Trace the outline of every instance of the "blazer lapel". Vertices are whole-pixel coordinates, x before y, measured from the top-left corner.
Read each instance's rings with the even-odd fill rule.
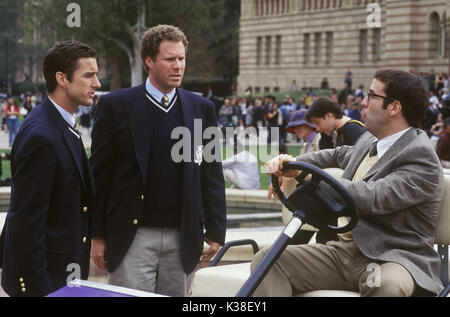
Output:
[[[196,138],[194,134],[194,107],[191,103],[189,98],[183,89],[177,89],[178,96],[181,107],[180,106],[183,121],[184,125],[190,132],[190,142],[188,143],[190,146],[190,162],[183,162],[183,169],[184,175],[183,179],[184,185],[185,190],[189,190],[190,181],[193,176],[193,170],[194,172],[193,164],[194,164],[193,160],[197,146],[203,143],[197,144],[194,143],[198,137]],[[202,142],[202,139],[200,135],[200,142]],[[201,129],[198,133],[202,133]]]
[[[86,186],[83,169],[83,165],[81,153],[81,147],[78,140],[77,139],[73,132],[69,130],[69,126],[64,120],[58,111],[53,105],[49,99],[46,99],[44,105],[47,109],[53,121],[58,129],[62,132],[65,142],[69,149],[76,166],[80,175],[81,180],[85,189]]]
[[[411,142],[417,132],[414,128],[411,128],[403,134],[388,150],[374,165],[364,177],[363,180],[365,181],[371,178],[375,174],[389,162],[395,158],[405,147]]]
[[[147,177],[149,150],[149,142],[148,115],[146,110],[145,83],[137,87],[137,95],[130,98],[132,105],[130,127],[135,151],[143,182],[145,188]]]
[[[92,170],[90,166],[89,160],[87,156],[86,151],[84,151],[84,144],[82,147],[83,151],[82,156],[83,163],[86,168],[84,169],[85,175],[84,179],[87,187],[86,188],[91,197],[94,197],[95,192],[94,179]]]
[[[351,160],[352,164],[348,166],[348,167],[345,171],[342,177],[348,179],[352,180],[358,168],[364,159],[368,152],[370,145],[370,143],[374,140],[373,138],[369,138],[367,142],[363,143],[362,145],[357,148],[353,149],[355,153]]]

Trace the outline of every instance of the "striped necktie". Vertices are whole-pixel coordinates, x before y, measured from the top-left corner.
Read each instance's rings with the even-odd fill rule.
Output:
[[[370,144],[369,152],[369,156],[372,157],[377,155],[377,145],[378,141],[374,142]]]
[[[168,99],[167,95],[164,95],[161,100],[161,103],[166,107],[168,107],[169,103],[169,99]]]

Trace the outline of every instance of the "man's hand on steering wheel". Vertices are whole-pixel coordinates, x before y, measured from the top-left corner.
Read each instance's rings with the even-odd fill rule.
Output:
[[[294,178],[300,176],[301,171],[296,170],[292,169],[283,171],[283,164],[286,162],[293,161],[297,160],[293,156],[286,154],[282,154],[265,163],[264,166],[268,175],[272,177],[272,174],[279,177],[279,183],[281,187],[283,181],[283,177]],[[271,199],[272,195],[278,200],[278,196],[274,193],[272,184],[269,185],[268,192],[268,199]]]

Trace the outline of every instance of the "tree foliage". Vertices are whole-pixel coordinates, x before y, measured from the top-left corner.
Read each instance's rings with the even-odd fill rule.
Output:
[[[2,17],[0,20],[0,81],[2,90],[10,94],[12,90],[13,76],[17,69],[17,66],[22,56],[22,53],[19,40],[20,38],[20,30],[17,26],[17,21],[19,14],[19,4],[14,0],[3,0],[0,4],[0,12],[2,12]]]
[[[237,33],[240,0],[191,0],[187,1],[171,0],[81,0],[74,1],[81,7],[81,27],[75,27],[71,28],[67,26],[67,16],[71,13],[66,11],[67,6],[73,0],[20,0],[21,6],[21,25],[25,33],[27,43],[50,46],[57,41],[65,39],[74,39],[88,43],[96,49],[99,54],[113,61],[112,55],[117,56],[119,61],[128,60],[128,67],[131,71],[131,75],[139,69],[143,69],[141,64],[137,65],[132,64],[140,62],[140,38],[145,30],[149,27],[161,24],[170,24],[180,27],[186,34],[191,44],[188,51],[187,66],[193,76],[209,77],[226,75],[227,79],[237,75]],[[41,34],[39,43],[33,42],[33,35],[38,29]]]

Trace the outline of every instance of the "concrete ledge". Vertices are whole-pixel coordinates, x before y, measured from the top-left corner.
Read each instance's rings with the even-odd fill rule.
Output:
[[[253,209],[261,211],[281,211],[281,203],[273,198],[268,200],[267,195],[267,190],[247,190],[227,188],[226,191],[226,196],[227,208],[238,208]]]

